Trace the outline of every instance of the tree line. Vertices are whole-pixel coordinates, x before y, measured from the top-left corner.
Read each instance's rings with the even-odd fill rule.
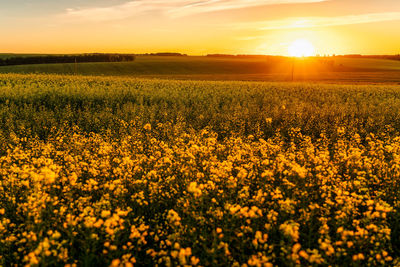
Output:
[[[162,52],[160,53],[151,53],[139,54],[142,56],[182,56],[184,57],[189,55],[185,54],[172,52]]]
[[[72,63],[95,62],[112,62],[135,61],[135,55],[131,54],[81,54],[79,55],[54,55],[38,56],[18,57],[14,57],[2,59],[0,57],[0,66],[16,65],[39,64],[65,63]]]

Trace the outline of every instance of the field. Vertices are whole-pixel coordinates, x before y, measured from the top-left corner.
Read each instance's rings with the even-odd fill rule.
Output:
[[[138,56],[134,62],[105,63],[54,64],[9,66],[0,66],[0,73],[30,73],[96,75],[170,79],[191,80],[234,80],[257,81],[292,81],[292,60],[287,58],[279,57],[230,58],[220,57],[186,57]],[[295,81],[304,81],[338,83],[377,83],[400,84],[400,61],[380,59],[350,58],[334,57],[332,58],[322,58],[300,59],[295,61],[294,77]],[[333,66],[322,63],[324,60],[333,61]]]
[[[400,265],[400,85],[341,85],[310,83],[280,83],[233,81],[185,81],[120,77],[0,74],[0,266],[22,265],[37,266],[108,266],[179,266],[191,265],[208,266],[277,266],[316,265],[329,266]]]

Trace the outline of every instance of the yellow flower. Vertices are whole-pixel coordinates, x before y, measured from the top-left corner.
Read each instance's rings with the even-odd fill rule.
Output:
[[[279,229],[283,232],[285,236],[292,238],[292,240],[296,242],[299,238],[299,224],[294,222],[289,221],[280,225]]]
[[[202,193],[201,189],[198,188],[197,183],[198,182],[191,182],[188,187],[188,192],[192,193],[195,197],[199,197],[203,194]]]
[[[148,123],[144,125],[144,129],[147,131],[150,131],[151,129],[151,124]]]
[[[300,250],[301,246],[301,244],[297,243],[292,247],[292,252],[295,253],[296,253]]]
[[[194,256],[193,255],[190,259],[190,264],[194,266],[198,264],[200,261],[199,259]]]
[[[303,257],[304,259],[308,259],[309,257],[309,255],[303,250],[302,249],[299,253],[299,256]]]
[[[178,214],[178,213],[171,209],[171,210],[168,211],[167,219],[172,225],[176,226],[180,225],[181,218],[180,217]]]
[[[118,267],[119,266],[121,261],[119,259],[115,259],[111,262],[110,267]]]
[[[103,210],[101,213],[101,217],[104,218],[106,218],[110,216],[111,214],[112,213],[108,210]]]

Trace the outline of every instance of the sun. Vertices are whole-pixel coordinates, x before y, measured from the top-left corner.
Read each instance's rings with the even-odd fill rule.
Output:
[[[313,56],[315,52],[315,49],[312,43],[305,39],[298,39],[294,41],[293,41],[288,48],[288,52],[290,56],[295,57],[306,57]]]

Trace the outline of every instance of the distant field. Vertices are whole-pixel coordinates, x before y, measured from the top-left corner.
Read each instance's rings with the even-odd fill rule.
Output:
[[[341,64],[348,67],[353,68],[367,69],[380,70],[387,70],[400,71],[400,61],[398,60],[379,59],[359,58],[346,58],[336,57],[335,59],[335,63],[340,65]]]
[[[291,80],[292,61],[290,59],[274,58],[221,58],[199,57],[172,57],[140,56],[133,62],[107,63],[53,64],[9,66],[0,67],[0,73],[41,73],[64,74],[94,75],[117,76],[128,76],[179,79],[222,80],[245,80],[286,81]],[[400,61],[376,59],[355,59],[335,57],[333,67],[322,64],[316,59],[304,60],[298,59],[295,64],[294,79],[299,80],[339,82],[360,82],[364,83],[375,82],[395,83],[400,82]]]
[[[190,74],[194,73],[201,74],[205,73],[210,74],[217,73],[263,73],[267,70],[274,69],[278,69],[280,65],[291,64],[291,60],[277,57],[265,58],[261,57],[249,58],[242,58],[191,56],[187,57],[171,56],[138,56],[135,62],[130,62],[119,67],[113,66],[106,67],[93,65],[82,66],[81,73],[89,72],[94,74],[103,71],[110,71],[114,74],[131,74]],[[334,65],[338,68],[341,66],[354,69],[383,70],[400,70],[400,61],[384,59],[356,58],[335,57],[326,59],[334,61]],[[9,68],[13,71],[19,71],[23,72],[38,71],[71,72],[71,67],[67,64],[47,64],[50,66],[15,66],[1,67],[4,69]],[[46,54],[0,54],[0,58],[41,56],[40,55],[46,56]],[[298,58],[298,62],[307,61]],[[313,61],[318,61],[318,58],[314,58]],[[53,65],[60,65],[58,67]]]
[[[270,62],[263,59],[241,59],[219,58],[195,57],[167,57],[143,56],[138,58],[133,62],[127,62],[106,64],[102,63],[86,63],[78,64],[77,73],[85,75],[147,75],[200,74],[237,74],[264,73],[275,66],[275,62]],[[1,67],[0,72],[30,73],[35,72],[44,73],[73,74],[75,71],[75,64],[47,64],[43,65],[25,65]]]

